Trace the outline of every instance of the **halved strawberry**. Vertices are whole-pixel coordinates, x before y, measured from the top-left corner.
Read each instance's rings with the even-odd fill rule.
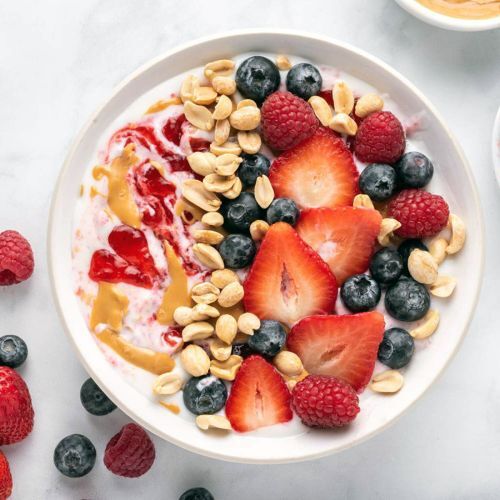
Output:
[[[282,222],[271,225],[255,258],[244,286],[245,290],[244,301],[245,309],[264,319],[273,319],[290,326],[300,319],[313,314],[328,314],[334,310],[338,289],[336,281],[328,266],[308,245],[304,243],[290,225]]]
[[[354,163],[352,155],[343,140],[332,131],[321,126],[314,135],[297,146],[281,154],[272,164],[269,177],[277,197],[286,197],[294,200],[300,208],[334,207],[351,205],[354,197],[358,191],[358,172]]]
[[[240,432],[248,432],[258,428],[286,422],[292,419],[291,400],[291,395],[283,379],[273,366],[261,357],[253,354],[244,361],[232,386],[230,394],[226,404],[225,411],[233,429]]]
[[[333,209],[328,208],[310,209],[302,211],[296,229],[300,237],[316,251],[329,266],[340,286],[348,276],[364,272],[368,268],[369,262],[374,250],[377,235],[379,234],[382,217],[377,210],[348,207],[341,207]]]
[[[294,326],[287,337],[287,346],[289,350],[296,353],[301,359],[306,370],[312,374],[335,376],[350,384],[358,392],[362,391],[369,381],[373,372],[379,346],[384,334],[385,323],[383,314],[374,311],[352,315],[330,316],[313,316],[303,319]]]

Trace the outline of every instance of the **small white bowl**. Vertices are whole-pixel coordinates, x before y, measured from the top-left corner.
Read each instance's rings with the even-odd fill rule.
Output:
[[[495,119],[493,128],[492,141],[492,157],[494,169],[498,184],[500,185],[500,106]]]
[[[476,304],[483,273],[483,223],[479,200],[470,169],[460,147],[429,101],[408,81],[383,62],[364,52],[346,44],[322,37],[298,32],[251,30],[210,37],[187,44],[151,61],[128,77],[114,92],[108,101],[90,119],[76,139],[67,157],[55,188],[50,215],[48,237],[48,257],[53,294],[65,329],[87,371],[111,399],[134,420],[155,434],[183,448],[208,456],[229,461],[252,463],[282,463],[317,458],[355,445],[385,428],[403,414],[436,380],[457,350],[466,331]],[[446,197],[454,211],[465,220],[470,243],[450,263],[459,284],[451,300],[434,299],[433,304],[442,311],[440,331],[422,344],[406,374],[404,388],[396,395],[387,397],[367,390],[363,395],[361,415],[350,427],[337,431],[322,431],[299,426],[273,426],[256,433],[219,435],[200,431],[192,420],[174,415],[127,383],[105,358],[88,328],[80,310],[74,291],[71,254],[73,216],[83,172],[95,161],[94,153],[96,142],[110,123],[144,93],[173,76],[216,59],[230,57],[249,52],[281,53],[299,56],[320,64],[329,64],[369,83],[392,98],[407,117],[424,113],[427,117],[426,128],[419,133],[419,139],[425,142],[436,168],[432,189]]]
[[[458,18],[441,14],[430,9],[421,4],[416,0],[395,0],[398,4],[414,16],[427,23],[445,29],[457,31],[481,31],[494,29],[500,27],[500,16],[487,19],[466,19]]]

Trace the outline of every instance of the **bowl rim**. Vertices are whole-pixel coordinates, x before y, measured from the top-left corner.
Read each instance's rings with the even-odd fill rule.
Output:
[[[493,126],[491,144],[492,161],[496,179],[498,184],[500,185],[500,105],[494,119]]]
[[[171,443],[184,449],[207,457],[230,462],[256,464],[277,464],[297,462],[316,459],[339,452],[359,444],[378,434],[393,424],[412,407],[429,389],[443,373],[460,348],[476,309],[483,281],[485,253],[484,248],[484,219],[477,187],[468,161],[462,149],[439,113],[427,98],[407,79],[379,58],[348,43],[336,39],[299,30],[264,28],[227,31],[199,38],[180,45],[146,62],[122,80],[89,118],[74,139],[60,170],[53,192],[49,214],[47,238],[47,258],[51,290],[59,317],[80,361],[89,375],[95,379],[100,380],[91,364],[84,356],[78,345],[65,316],[56,281],[56,264],[54,254],[57,244],[55,225],[55,211],[59,198],[62,194],[62,183],[81,141],[102,111],[114,97],[135,79],[164,59],[190,48],[216,40],[238,36],[279,35],[295,37],[304,40],[312,40],[335,45],[373,62],[405,86],[419,98],[431,112],[450,140],[463,166],[473,198],[476,218],[479,222],[478,234],[480,238],[475,243],[480,256],[478,264],[479,275],[474,296],[469,308],[469,313],[456,344],[443,365],[436,372],[426,387],[401,411],[390,420],[368,433],[340,446],[302,455],[296,454],[285,459],[272,457],[265,459],[243,456],[230,456],[213,449],[209,450],[181,440],[172,434],[161,433],[151,424],[143,419],[134,409],[122,404],[119,398],[103,385],[102,389],[119,407],[129,417],[154,434]]]
[[[466,19],[449,16],[436,12],[429,8],[421,4],[416,0],[395,0],[399,5],[419,19],[427,23],[444,29],[458,31],[467,31],[469,32],[491,30],[500,27],[500,16],[484,19]]]

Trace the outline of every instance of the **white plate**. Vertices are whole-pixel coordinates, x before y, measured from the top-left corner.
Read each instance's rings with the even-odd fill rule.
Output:
[[[495,120],[493,128],[492,143],[492,156],[494,169],[498,184],[500,185],[500,107],[499,108]]]
[[[441,14],[430,9],[421,4],[416,0],[396,0],[397,3],[407,11],[424,22],[442,28],[457,31],[481,31],[494,29],[500,27],[500,16],[487,19],[466,19],[458,18]]]
[[[288,31],[272,32],[253,30],[227,34],[195,41],[158,58],[136,71],[119,86],[104,106],[93,115],[76,139],[63,166],[53,197],[49,225],[48,244],[49,264],[53,293],[65,328],[88,372],[116,404],[132,418],[152,432],[171,442],[194,452],[223,460],[253,463],[281,463],[316,458],[350,447],[372,436],[392,423],[420,397],[438,377],[456,351],[465,333],[475,307],[483,271],[483,224],[479,201],[469,167],[460,148],[432,106],[413,85],[385,64],[366,53],[340,42],[318,36]],[[406,116],[426,113],[428,124],[418,137],[425,142],[436,168],[437,190],[447,198],[453,210],[465,219],[471,243],[452,262],[459,284],[452,300],[433,302],[442,312],[441,330],[416,355],[407,374],[404,388],[395,396],[387,397],[371,393],[364,396],[361,415],[349,428],[336,432],[320,431],[296,426],[300,431],[286,432],[286,426],[274,426],[256,434],[231,434],[223,436],[200,432],[191,422],[175,416],[131,387],[106,360],[87,328],[73,292],[71,250],[73,214],[83,172],[95,159],[93,155],[96,142],[108,125],[137,98],[166,79],[212,60],[252,51],[292,54],[320,63],[335,66],[389,94],[398,104]]]

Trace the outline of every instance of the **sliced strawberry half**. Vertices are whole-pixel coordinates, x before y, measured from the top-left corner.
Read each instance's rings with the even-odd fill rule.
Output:
[[[244,303],[246,310],[255,314],[262,319],[273,319],[290,326],[300,319],[313,314],[327,314],[333,311],[338,289],[335,278],[328,266],[309,246],[305,244],[290,225],[282,222],[271,225],[259,249],[244,285],[245,290]]]
[[[383,314],[377,312],[369,312],[353,315],[329,316],[313,316],[303,319],[292,328],[287,339],[287,347],[301,358],[304,368],[311,374],[325,375],[338,377],[348,383],[358,392],[362,391],[369,381],[373,372],[379,346],[384,334],[385,323]]]
[[[244,361],[232,386],[226,405],[225,411],[233,429],[240,432],[248,432],[258,428],[286,422],[292,419],[291,400],[291,395],[283,379],[273,366],[261,357],[253,354]]]
[[[367,269],[374,250],[377,236],[379,234],[382,218],[377,210],[348,207],[341,207],[333,209],[328,208],[310,209],[302,211],[296,229],[300,237],[315,250],[328,265],[335,276],[340,286],[348,276],[364,272]]]
[[[354,197],[358,191],[358,173],[351,153],[342,139],[331,130],[320,127],[312,137],[302,142],[297,146],[281,154],[272,164],[269,177],[277,197],[285,197],[293,199],[300,208],[309,208],[346,206],[351,205]]]

